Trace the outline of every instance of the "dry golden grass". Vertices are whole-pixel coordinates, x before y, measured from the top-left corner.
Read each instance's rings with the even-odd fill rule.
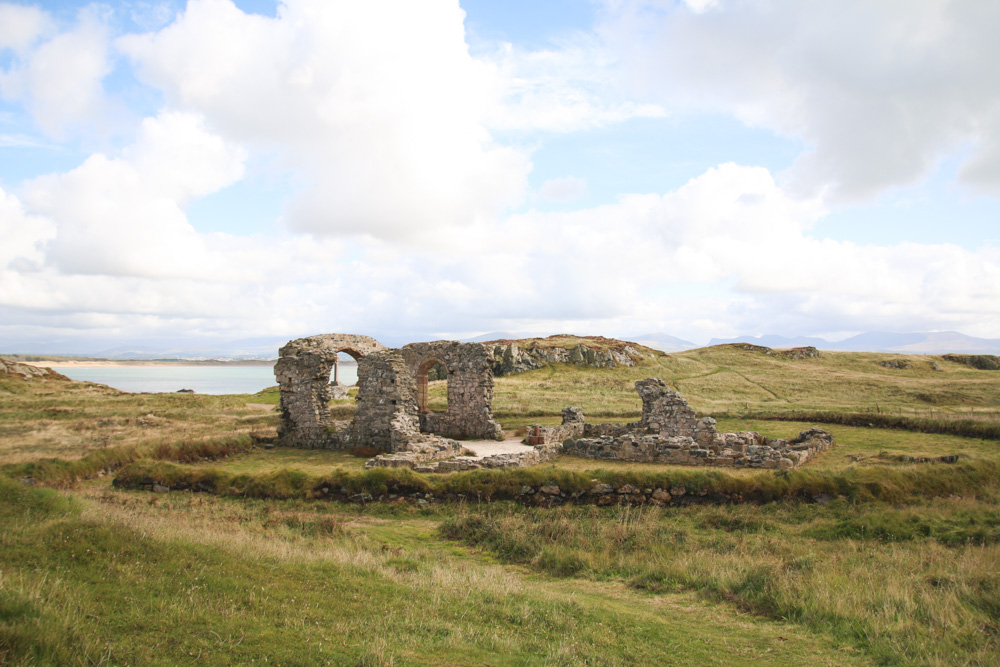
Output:
[[[99,385],[63,380],[30,381],[4,375],[0,383],[0,464],[24,463],[42,458],[78,459],[92,452],[109,447],[128,445],[150,445],[196,440],[224,435],[253,434],[265,438],[274,436],[278,418],[276,413],[250,406],[266,399],[242,395],[218,396],[182,394],[130,394]]]
[[[557,416],[562,407],[579,405],[589,417],[634,417],[641,413],[641,402],[634,390],[634,381],[652,376],[661,378],[682,394],[693,408],[703,414],[809,410],[869,411],[916,416],[975,415],[977,419],[988,421],[1000,418],[1000,372],[979,370],[934,356],[841,352],[822,352],[821,357],[795,360],[731,346],[720,346],[655,357],[633,368],[593,369],[562,364],[496,380],[494,411],[505,424],[522,425],[525,416]],[[911,364],[912,368],[899,370],[882,367],[878,362],[900,358]]]

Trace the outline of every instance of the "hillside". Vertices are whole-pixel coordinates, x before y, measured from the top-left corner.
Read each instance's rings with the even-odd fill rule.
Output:
[[[519,415],[558,415],[562,407],[579,404],[587,415],[607,417],[637,417],[641,404],[633,388],[634,381],[651,376],[660,377],[683,395],[694,409],[703,414],[733,413],[738,415],[750,411],[796,412],[805,410],[876,411],[934,415],[996,416],[1000,408],[1000,372],[979,369],[940,356],[847,352],[821,352],[815,357],[744,344],[731,344],[647,357],[634,367],[586,369],[565,365],[497,379],[494,412],[503,418]]]

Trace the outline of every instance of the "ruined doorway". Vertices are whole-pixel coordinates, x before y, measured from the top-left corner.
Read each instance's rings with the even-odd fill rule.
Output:
[[[447,367],[437,359],[432,358],[427,360],[418,367],[415,379],[418,410],[419,414],[436,413],[443,413],[448,411],[449,375]],[[440,390],[443,383],[444,389],[443,396]]]

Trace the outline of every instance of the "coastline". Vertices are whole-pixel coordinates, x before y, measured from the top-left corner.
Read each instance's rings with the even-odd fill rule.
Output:
[[[127,366],[162,367],[249,366],[273,366],[277,360],[263,361],[265,360],[231,361],[209,360],[202,361],[196,360],[63,360],[55,361],[42,360],[38,361],[24,362],[40,367],[47,367],[52,369],[69,368],[104,367]]]

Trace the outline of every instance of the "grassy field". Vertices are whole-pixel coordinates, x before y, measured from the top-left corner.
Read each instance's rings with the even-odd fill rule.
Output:
[[[1000,373],[980,370],[936,356],[835,352],[824,352],[817,358],[794,359],[733,346],[718,346],[659,356],[633,368],[594,369],[567,365],[556,365],[531,372],[497,379],[494,412],[504,423],[520,423],[524,417],[555,415],[566,405],[579,405],[588,417],[634,418],[641,413],[641,402],[634,389],[634,381],[648,377],[659,377],[681,393],[695,410],[704,414],[743,414],[756,411],[781,412],[829,411],[886,413],[929,418],[971,418],[1000,422]],[[893,369],[879,365],[887,360],[910,364],[910,369]]]
[[[825,505],[796,501],[676,508],[583,506],[539,510],[511,502],[343,505],[311,497],[314,481],[332,476],[352,484],[372,483],[361,459],[342,452],[255,448],[275,434],[277,396],[131,395],[77,382],[0,380],[0,664],[232,664],[433,665],[849,664],[991,665],[1000,664],[1000,440],[957,434],[829,424],[838,444],[800,471],[712,471],[558,458],[554,463],[522,471],[434,476],[422,482],[434,491],[555,479],[568,486],[596,479],[645,479],[781,491],[800,485],[831,490]],[[756,418],[817,413],[892,415],[942,422],[968,415],[987,425],[998,423],[1000,375],[932,357],[838,353],[799,361],[725,346],[650,359],[640,368],[603,370],[558,366],[497,380],[495,410],[506,429],[557,421],[562,406],[581,405],[591,420],[635,419],[641,404],[631,384],[654,375],[677,387],[700,413],[719,416],[719,428],[788,437],[814,423]],[[287,497],[251,497],[246,493],[152,493],[112,488],[108,468],[161,466],[185,474],[213,475],[258,489],[299,488]],[[877,362],[908,358],[911,369],[887,369]],[[957,465],[912,461],[960,454]],[[348,400],[336,408],[349,415]]]

